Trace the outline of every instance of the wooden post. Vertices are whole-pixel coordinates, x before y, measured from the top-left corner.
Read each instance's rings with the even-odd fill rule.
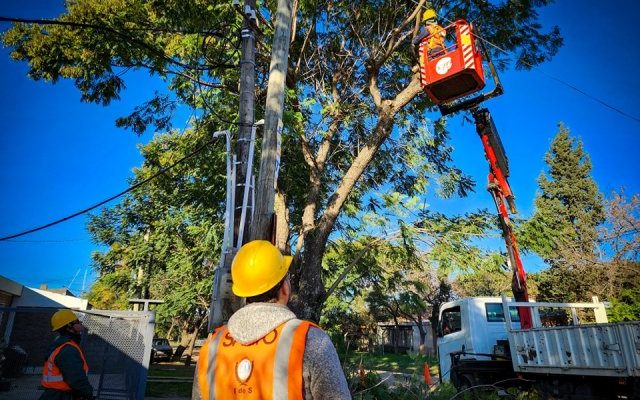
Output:
[[[258,180],[256,184],[256,208],[254,218],[251,227],[250,236],[251,240],[260,239],[271,240],[272,228],[272,216],[274,211],[275,191],[280,161],[280,136],[282,129],[282,119],[284,104],[284,93],[287,70],[292,17],[292,0],[278,0],[278,6],[275,24],[275,32],[268,84],[265,112],[265,123],[261,154],[260,169]]]

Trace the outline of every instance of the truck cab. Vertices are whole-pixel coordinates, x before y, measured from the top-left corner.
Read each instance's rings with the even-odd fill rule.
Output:
[[[440,366],[440,381],[449,381],[452,362],[452,355],[464,359],[485,359],[506,354],[508,350],[508,338],[501,297],[477,297],[461,299],[446,303],[441,306],[439,318],[437,347]],[[513,306],[510,310],[512,325],[519,327],[519,318],[516,310]]]

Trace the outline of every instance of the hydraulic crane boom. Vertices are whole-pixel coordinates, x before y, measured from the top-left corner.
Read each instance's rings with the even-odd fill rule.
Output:
[[[489,163],[488,185],[487,189],[491,194],[497,209],[502,234],[506,244],[507,254],[507,262],[513,273],[512,289],[516,302],[529,302],[526,280],[526,276],[519,253],[517,242],[509,216],[509,211],[516,213],[514,196],[507,180],[509,175],[508,160],[499,136],[488,109],[482,108],[476,108],[471,111],[475,121],[476,130],[480,137],[485,151],[485,156]],[[530,308],[526,307],[519,307],[518,311],[522,330],[532,328],[532,320]]]
[[[525,273],[519,253],[516,239],[508,212],[516,213],[514,196],[507,180],[509,174],[508,161],[498,133],[488,110],[478,106],[485,101],[502,94],[503,89],[489,53],[484,47],[482,40],[475,41],[477,28],[463,20],[458,20],[445,28],[455,39],[453,44],[445,49],[434,54],[429,51],[429,36],[423,39],[419,48],[421,82],[426,93],[439,108],[443,116],[465,110],[470,111],[474,118],[477,132],[481,139],[490,168],[488,178],[488,190],[491,194],[497,209],[501,228],[507,251],[507,264],[513,271],[512,291],[516,302],[529,302]],[[533,328],[530,307],[518,307],[522,330]],[[496,86],[490,91],[482,92],[485,85],[483,58],[488,64],[490,73]]]

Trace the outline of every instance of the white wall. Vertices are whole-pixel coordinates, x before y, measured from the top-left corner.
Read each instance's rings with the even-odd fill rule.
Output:
[[[88,306],[88,300],[79,298],[46,291],[46,290],[24,287],[21,297],[15,297],[12,303],[11,307],[42,307],[65,308],[80,310],[87,310]]]

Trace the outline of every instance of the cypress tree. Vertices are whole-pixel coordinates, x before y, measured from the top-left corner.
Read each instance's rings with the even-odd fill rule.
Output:
[[[569,130],[562,123],[545,157],[548,168],[539,175],[538,182],[540,190],[535,200],[536,210],[533,217],[523,226],[522,243],[524,247],[537,253],[550,265],[550,269],[541,273],[540,294],[541,299],[570,301],[581,300],[590,293],[590,288],[597,277],[593,270],[589,270],[589,265],[596,262],[597,226],[603,222],[605,218],[603,197],[590,174],[592,167],[589,156],[584,150],[581,141],[570,136]]]

